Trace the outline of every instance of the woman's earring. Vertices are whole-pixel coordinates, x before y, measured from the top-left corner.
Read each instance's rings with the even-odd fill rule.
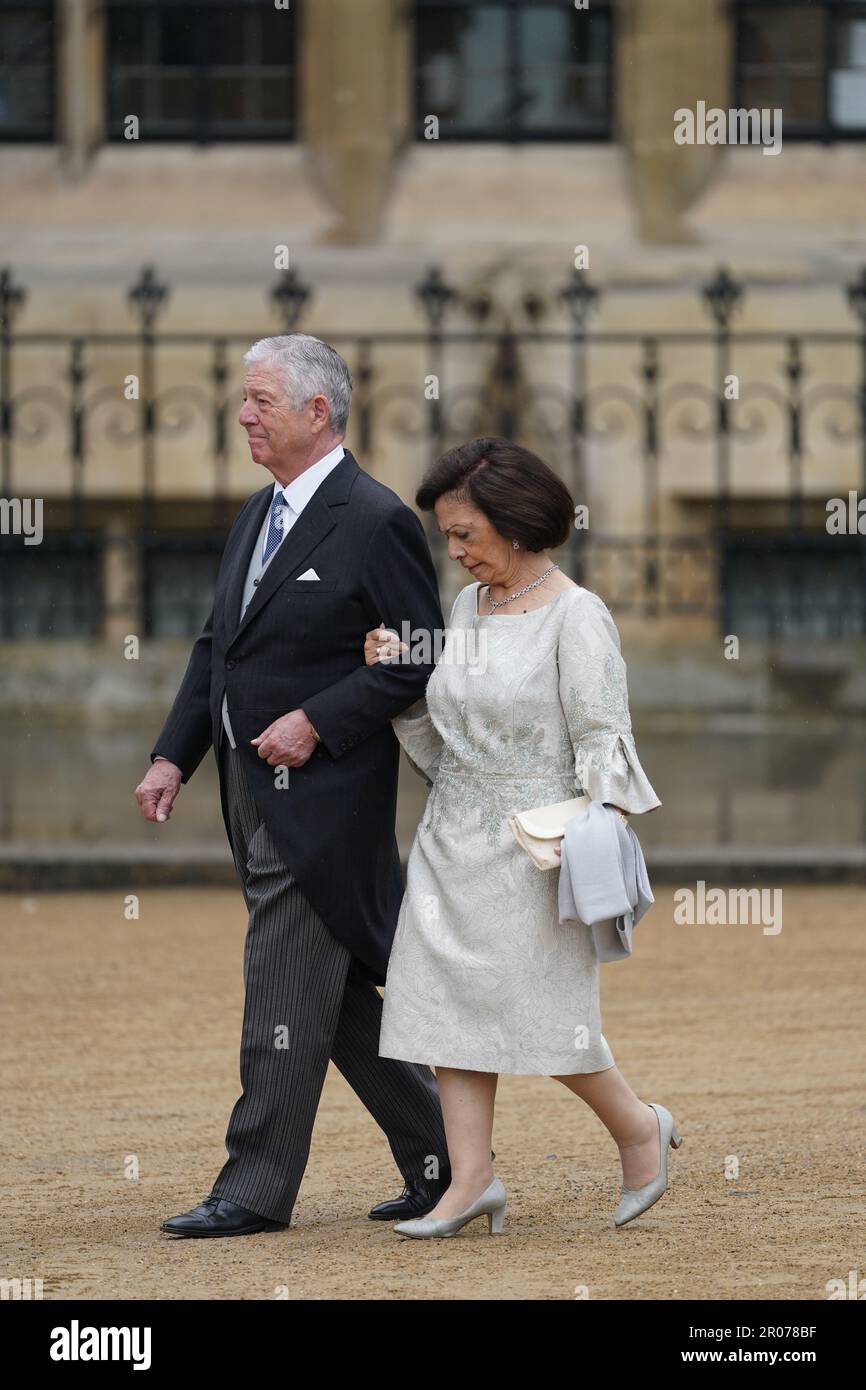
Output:
[[[516,550],[520,548],[518,540],[515,538],[512,542],[513,548]]]

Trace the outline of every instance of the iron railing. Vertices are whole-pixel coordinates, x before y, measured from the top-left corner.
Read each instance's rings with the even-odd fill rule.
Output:
[[[454,442],[489,433],[518,439],[550,461],[588,512],[589,525],[573,533],[565,563],[575,578],[602,593],[615,609],[648,615],[708,614],[723,624],[752,611],[755,630],[837,635],[866,630],[864,538],[857,531],[833,538],[831,576],[825,595],[802,558],[827,552],[826,499],[866,486],[866,268],[846,287],[849,321],[834,329],[735,329],[747,291],[725,268],[699,290],[704,322],[686,305],[684,328],[594,327],[601,306],[620,292],[601,292],[582,271],[547,298],[532,289],[504,307],[491,287],[459,293],[434,266],[416,289],[423,321],[412,331],[319,332],[349,360],[356,382],[348,444],[373,474],[387,458],[408,501],[429,461]],[[170,288],[148,267],[128,293],[132,332],[30,332],[19,327],[26,294],[8,269],[0,273],[0,497],[44,495],[50,500],[47,539],[62,570],[62,554],[98,551],[120,503],[129,522],[124,541],[138,553],[128,594],[91,593],[85,630],[98,632],[112,603],[141,613],[145,630],[160,630],[152,615],[152,566],[161,548],[197,557],[205,589],[221,542],[251,479],[242,462],[243,433],[236,423],[243,352],[268,326],[210,334],[161,329]],[[0,628],[16,634],[15,614],[35,566],[16,536],[0,536]],[[270,309],[285,333],[299,328],[312,293],[295,271],[285,271],[270,292]],[[772,603],[762,588],[762,556],[775,565]],[[446,569],[438,532],[429,530],[437,564]],[[185,488],[176,483],[180,466],[196,483]],[[125,399],[124,381],[136,379],[134,399]],[[194,628],[199,599],[192,598],[189,627]],[[50,613],[38,631],[52,632]]]

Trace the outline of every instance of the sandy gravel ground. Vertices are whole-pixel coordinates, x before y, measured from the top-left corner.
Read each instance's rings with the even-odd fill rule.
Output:
[[[502,1078],[496,1131],[497,1169],[510,1194],[504,1237],[491,1239],[480,1221],[452,1241],[408,1242],[365,1217],[368,1208],[402,1187],[383,1138],[338,1073],[328,1075],[307,1172],[291,1228],[280,1233],[209,1242],[172,1240],[158,1231],[159,1221],[202,1200],[224,1159],[224,1126],[239,1089],[237,1051],[242,1005],[241,953],[245,923],[240,894],[229,890],[154,890],[142,892],[140,920],[124,920],[122,893],[0,897],[3,973],[2,1277],[43,1278],[45,1298],[270,1299],[285,1287],[292,1299],[573,1299],[582,1287],[595,1299],[824,1299],[828,1279],[866,1276],[866,1124],[864,1008],[866,889],[785,887],[783,931],[766,937],[759,926],[674,926],[670,888],[661,885],[651,916],[637,928],[635,958],[602,968],[604,1030],[621,1068],[643,1099],[663,1101],[676,1115],[686,1143],[672,1158],[672,1187],[654,1210],[619,1232],[611,1224],[620,1178],[616,1150],[593,1114],[557,1084],[542,1078]]]

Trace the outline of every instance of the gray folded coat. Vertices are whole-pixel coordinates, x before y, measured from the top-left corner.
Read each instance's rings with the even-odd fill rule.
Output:
[[[586,811],[566,822],[561,849],[561,867],[558,887],[560,923],[579,923],[591,928],[596,952],[600,961],[607,962],[627,958],[632,952],[632,929],[654,901],[642,849],[635,833],[612,807],[594,800]]]

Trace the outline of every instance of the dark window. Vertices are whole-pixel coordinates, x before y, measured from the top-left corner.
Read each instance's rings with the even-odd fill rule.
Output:
[[[725,632],[753,638],[799,637],[816,638],[849,638],[866,634],[866,548],[862,539],[856,537],[816,535],[728,538],[722,545],[722,573]]]
[[[736,70],[736,106],[783,110],[783,136],[823,140],[866,137],[866,3],[862,0],[811,0],[811,4],[786,0],[735,0],[737,15]]]
[[[198,534],[187,537],[161,537],[144,550],[144,595],[145,605],[144,628],[147,636],[164,638],[197,636],[212,607],[219,561],[226,539],[225,535],[205,536]]]
[[[441,139],[512,140],[549,139],[607,139],[611,134],[611,9],[603,0],[593,0],[587,10],[576,10],[572,4],[525,0],[416,0],[416,135],[424,139],[426,118],[437,116]]]
[[[10,3],[0,0],[0,140],[52,140],[54,132],[54,3]]]
[[[3,537],[0,541],[0,634],[4,638],[43,638],[98,637],[101,633],[103,599],[101,550],[97,539],[83,535],[79,538],[45,536],[40,544],[28,546],[22,540]]]
[[[212,141],[286,139],[294,136],[294,32],[296,3],[283,10],[261,0],[210,0],[209,4],[178,0],[142,4],[129,0],[108,0],[108,138],[123,140],[125,117],[138,116],[140,140]]]

